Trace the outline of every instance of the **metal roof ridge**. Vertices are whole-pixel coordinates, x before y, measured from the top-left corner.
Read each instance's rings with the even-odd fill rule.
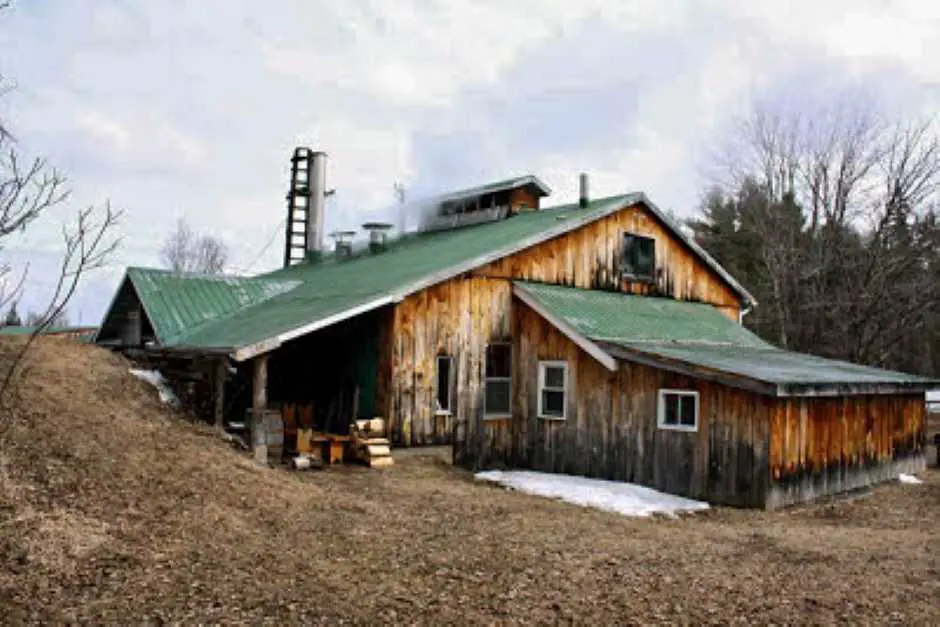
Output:
[[[517,187],[528,184],[533,184],[546,196],[551,195],[551,188],[535,175],[531,173],[510,178],[493,181],[451,191],[431,195],[428,197],[444,201],[473,195],[476,193],[489,193]]]

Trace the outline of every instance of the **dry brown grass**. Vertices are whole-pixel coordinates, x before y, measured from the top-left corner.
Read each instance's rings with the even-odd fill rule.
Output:
[[[147,385],[128,375],[126,362],[98,350],[49,339],[38,347],[36,372],[24,388],[0,460],[0,623],[81,621],[95,623],[184,622],[359,623],[641,623],[816,622],[936,624],[940,615],[940,473],[932,471],[921,486],[887,485],[865,498],[772,513],[719,509],[674,520],[631,519],[475,484],[471,476],[440,462],[412,456],[383,471],[349,467],[304,474],[259,469],[245,456],[227,448],[208,428],[193,427],[168,414]],[[9,344],[0,342],[0,362],[9,352]]]

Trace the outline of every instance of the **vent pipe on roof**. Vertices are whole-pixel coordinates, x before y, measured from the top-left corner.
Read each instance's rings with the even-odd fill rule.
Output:
[[[579,206],[583,209],[588,207],[589,201],[589,187],[588,174],[582,172],[580,176]]]
[[[370,222],[362,225],[364,229],[368,231],[370,235],[369,248],[372,253],[378,253],[386,249],[387,243],[387,232],[394,226],[390,223],[374,222]]]
[[[335,231],[329,235],[335,240],[334,251],[337,258],[343,258],[350,257],[352,253],[352,240],[355,235],[355,231]]]
[[[310,191],[307,222],[307,253],[316,255],[324,252],[324,210],[327,193],[326,186],[326,152],[316,151],[310,155],[310,168],[309,187]]]

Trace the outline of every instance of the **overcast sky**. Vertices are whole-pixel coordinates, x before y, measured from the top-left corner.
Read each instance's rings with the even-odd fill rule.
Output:
[[[74,203],[51,214],[0,253],[19,268],[28,259],[31,268],[24,309],[38,306],[54,279],[60,220],[83,203],[107,199],[127,211],[122,226],[124,241],[112,267],[88,278],[70,310],[72,318],[97,324],[126,265],[155,265],[161,242],[181,215],[197,230],[220,236],[231,248],[231,271],[277,268],[282,256],[288,157],[296,144],[328,152],[328,185],[338,190],[327,206],[327,228],[359,225],[365,213],[393,202],[392,184],[400,179],[412,197],[526,173],[538,174],[553,190],[551,204],[576,197],[578,171],[590,172],[592,196],[644,190],[662,207],[683,215],[694,213],[703,184],[701,167],[734,113],[768,93],[797,103],[848,81],[905,110],[937,110],[940,75],[940,4],[914,1],[826,1],[708,0],[632,2],[625,0],[271,1],[18,0],[0,18],[0,73],[16,81],[16,91],[0,100],[0,111],[27,154],[44,155],[71,178]]]

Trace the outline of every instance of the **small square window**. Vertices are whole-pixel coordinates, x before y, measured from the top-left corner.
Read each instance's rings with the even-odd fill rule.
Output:
[[[539,383],[538,414],[540,418],[565,420],[566,416],[567,396],[567,366],[565,362],[548,361],[539,363]]]
[[[655,239],[631,233],[624,233],[622,259],[622,269],[624,276],[637,279],[648,280],[653,280],[655,276]]]
[[[697,431],[699,408],[699,399],[698,392],[693,390],[674,390],[660,389],[658,397],[658,428],[687,431]]]

